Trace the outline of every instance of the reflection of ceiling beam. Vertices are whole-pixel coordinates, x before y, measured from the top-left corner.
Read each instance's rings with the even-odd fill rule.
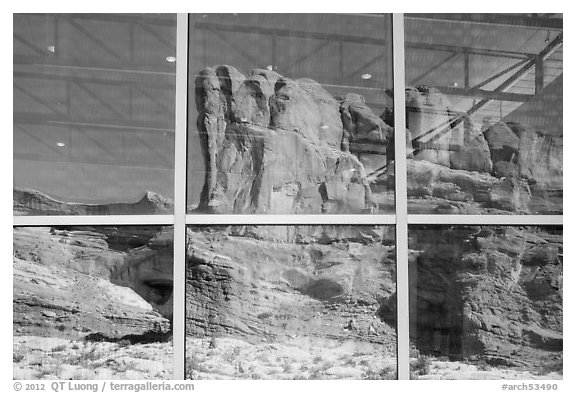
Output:
[[[513,26],[529,28],[556,30],[562,30],[563,26],[563,18],[551,18],[543,16],[536,16],[529,14],[522,15],[502,14],[481,14],[459,13],[440,13],[428,14],[416,13],[414,14],[405,14],[406,19],[419,19],[460,23],[468,23],[494,25],[504,26],[508,27]]]
[[[52,81],[77,82],[81,82],[89,84],[93,84],[113,86],[117,87],[121,86],[142,88],[145,87],[160,90],[175,90],[175,78],[172,77],[168,78],[163,77],[160,81],[156,76],[152,79],[136,75],[117,74],[110,78],[96,77],[92,75],[69,75],[40,72],[25,72],[15,71],[13,74],[14,79],[22,78],[23,79],[32,79]]]
[[[459,51],[451,54],[436,64],[420,75],[410,81],[409,84],[413,86],[421,80],[439,68],[443,65],[460,55]]]
[[[81,134],[86,138],[96,145],[100,150],[105,152],[111,156],[111,157],[117,161],[118,161],[118,159],[115,153],[111,151],[108,147],[104,145],[97,139],[96,139],[89,135],[90,133],[85,130],[80,126],[81,127],[76,127],[75,130]]]
[[[493,93],[504,93],[534,68],[540,59],[543,61],[562,45],[563,41],[563,33],[561,33],[551,42],[536,56],[498,86],[494,89]],[[421,142],[423,139],[429,137],[427,141],[431,143],[435,142],[444,135],[463,121],[467,116],[471,116],[496,98],[487,97],[475,104],[463,115],[458,116],[454,119],[450,119],[449,124],[442,124],[427,131],[412,140],[416,143]]]
[[[24,88],[15,83],[13,85],[14,90],[16,90],[20,91],[23,95],[27,96],[42,106],[57,114],[63,114],[60,110],[44,100],[36,96]]]
[[[494,89],[495,92],[505,92],[534,68],[539,61],[543,61],[561,45],[563,41],[563,33],[560,33],[557,37],[544,48],[537,56],[520,68],[520,69]],[[471,107],[466,113],[470,116],[482,108],[492,100],[489,98],[485,98]]]
[[[63,151],[49,144],[44,140],[35,135],[33,134],[35,133],[30,132],[23,127],[19,125],[15,125],[14,127],[18,129],[21,132],[25,134],[47,148],[55,153],[59,156],[63,155]],[[16,156],[16,154],[13,155]]]
[[[281,37],[286,37],[328,40],[337,42],[352,43],[356,43],[366,45],[391,46],[391,40],[384,38],[378,38],[329,33],[301,31],[290,29],[282,29],[269,27],[225,24],[221,23],[201,22],[195,22],[194,27],[197,30],[203,30],[240,33],[265,35],[267,37],[273,35]],[[441,51],[465,53],[472,55],[479,55],[522,59],[533,55],[528,53],[480,48],[474,48],[462,46],[444,45],[429,43],[406,42],[406,47],[411,49],[437,50]]]
[[[172,40],[164,38],[158,31],[146,24],[142,23],[135,23],[134,25],[138,26],[149,34],[154,37],[162,44],[166,47],[167,53],[169,55],[176,56],[176,46],[175,33],[174,37],[170,37]]]
[[[229,40],[229,37],[223,34],[218,29],[209,28],[207,30],[216,36],[225,44],[231,49],[235,51],[246,59],[251,62],[253,66],[260,66],[260,61],[252,56],[252,55],[243,50],[239,45],[231,43]]]
[[[96,44],[106,52],[111,55],[119,61],[123,60],[108,44],[95,35],[90,32],[86,28],[70,18],[64,16],[68,14],[63,14],[58,17],[64,20],[72,26],[78,31],[84,34],[89,40],[89,42],[92,42]],[[59,45],[56,41],[54,45]]]
[[[470,55],[474,55],[496,57],[506,58],[525,59],[533,56],[533,54],[525,52],[511,51],[498,50],[483,48],[478,48],[463,46],[428,43],[406,41],[406,49],[432,50],[448,52],[468,53]]]
[[[18,41],[19,42],[34,52],[38,55],[46,55],[45,51],[41,49],[29,41],[19,35],[15,33],[14,34],[14,40]]]
[[[115,14],[97,13],[93,14],[87,13],[73,13],[71,14],[25,14],[28,15],[33,15],[46,17],[47,16],[65,16],[76,19],[93,20],[120,23],[139,23],[151,25],[168,26],[176,27],[176,14],[121,14],[113,13]]]
[[[88,118],[70,117],[59,115],[44,114],[20,112],[13,112],[13,120],[15,124],[31,124],[63,126],[74,126],[122,130],[157,133],[160,132],[174,133],[174,127],[168,124],[155,124],[149,121],[110,119],[98,119]]]
[[[526,60],[522,60],[518,62],[495,74],[481,82],[472,87],[473,89],[477,89],[501,77],[510,72],[516,68],[526,63]]]
[[[260,26],[242,25],[233,25],[220,23],[206,22],[202,22],[196,21],[193,26],[196,30],[200,30],[204,29],[231,32],[253,34],[259,34],[268,36],[275,35],[279,37],[305,38],[349,42],[362,44],[383,45],[391,45],[391,39],[356,36],[340,34],[306,31],[301,31],[293,29],[284,29]]]
[[[42,157],[37,154],[21,153],[14,153],[13,160],[20,160],[38,162],[52,162],[66,164],[77,164],[100,165],[112,166],[117,169],[120,168],[156,169],[172,171],[174,170],[174,166],[163,165],[159,163],[152,164],[148,162],[131,162],[109,161],[91,158],[87,159],[84,157],[72,157],[69,159],[61,159],[54,157]]]
[[[525,102],[534,96],[531,94],[509,93],[501,91],[493,91],[478,89],[468,88],[470,89],[439,86],[433,86],[444,94],[465,97],[470,97],[484,99],[504,101],[521,102]]]
[[[133,63],[127,61],[117,62],[105,62],[94,59],[71,58],[50,56],[38,56],[13,54],[13,63],[15,68],[19,65],[32,65],[36,66],[87,70],[119,73],[142,74],[150,74],[158,76],[170,76],[175,78],[175,63],[166,63],[161,66],[153,66],[139,62]]]
[[[139,136],[136,136],[138,141],[150,151],[155,155],[163,162],[164,162],[167,167],[173,167],[174,163],[168,158],[163,154],[159,152],[157,148],[152,145],[151,145]],[[174,154],[170,154],[170,157],[173,157],[173,155]],[[172,153],[172,151],[167,152]]]
[[[74,82],[74,84],[84,91],[87,95],[93,99],[105,108],[116,115],[124,119],[127,118],[123,112],[116,109],[117,108],[106,101],[106,100],[99,96],[95,93],[94,89],[87,88],[83,83],[79,82]]]
[[[386,56],[383,54],[379,54],[372,59],[351,72],[348,73],[345,77],[345,79],[353,78],[354,77],[366,70],[371,66],[384,58]]]
[[[302,56],[295,60],[287,66],[285,68],[285,73],[289,74],[295,66],[305,61],[314,56],[323,49],[327,46],[333,42],[330,41],[324,41],[326,42],[322,42],[308,53]]]

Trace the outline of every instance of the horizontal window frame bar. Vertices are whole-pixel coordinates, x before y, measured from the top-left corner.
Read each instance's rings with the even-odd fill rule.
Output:
[[[174,215],[127,215],[77,216],[66,215],[68,216],[13,216],[13,226],[17,227],[26,226],[83,226],[104,225],[109,226],[132,225],[174,225]]]
[[[499,225],[507,226],[530,225],[552,226],[563,225],[563,215],[448,215],[408,214],[408,225]]]
[[[205,226],[214,225],[397,225],[396,215],[392,214],[384,215],[251,215],[240,215],[186,214],[186,225],[201,225]],[[563,215],[479,215],[407,214],[407,225],[492,225],[515,226],[522,225],[563,226]],[[174,225],[174,215],[102,215],[84,216],[66,215],[60,216],[56,215],[36,216],[13,216],[13,226],[104,225]]]
[[[273,214],[267,215],[200,215],[186,215],[186,224],[189,225],[396,225],[396,218],[394,214],[386,215],[308,215],[304,214],[300,215],[277,215]]]

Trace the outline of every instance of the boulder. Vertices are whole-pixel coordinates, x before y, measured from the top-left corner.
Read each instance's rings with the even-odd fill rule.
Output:
[[[515,128],[520,136],[518,162],[520,176],[529,180],[529,182],[552,189],[562,189],[563,179],[563,140],[562,136],[555,136],[543,134],[517,124],[509,124]]]
[[[206,180],[197,210],[224,213],[283,213],[361,212],[371,208],[370,194],[363,166],[353,154],[340,150],[343,132],[338,103],[320,84],[309,79],[293,80],[281,76],[273,71],[255,69],[247,79],[229,65],[202,70],[197,81],[198,128],[201,134],[207,169]]]
[[[253,124],[265,127],[269,126],[270,122],[270,111],[269,102],[270,98],[274,93],[274,87],[277,81],[281,76],[277,73],[273,71],[262,69],[254,69],[248,78],[243,81],[234,92],[232,102],[232,115],[230,120],[236,122]]]
[[[322,120],[316,104],[314,100],[296,81],[286,78],[281,78],[276,82],[274,95],[270,98],[270,107],[271,117],[270,126],[273,128],[297,132],[305,138],[316,144],[320,144],[320,128],[322,125]]]
[[[513,162],[517,161],[519,149],[519,138],[513,130],[504,123],[498,122],[491,126],[483,132],[490,150],[492,161],[495,163],[502,161]]]
[[[406,89],[406,100],[407,126],[411,132],[413,140],[417,138],[420,143],[414,146],[418,151],[414,158],[427,161],[448,167],[450,167],[450,154],[449,150],[451,138],[449,109],[450,105],[445,96],[436,89],[426,86],[419,86],[415,88],[411,87]],[[433,137],[437,130],[442,130],[447,129],[448,131],[440,133],[438,137]]]
[[[326,144],[336,149],[340,149],[343,136],[343,125],[340,117],[339,108],[339,103],[329,92],[324,89],[320,83],[308,78],[302,78],[297,80],[300,87],[312,97],[316,104],[318,113],[320,114],[320,121],[319,136],[321,143]]]
[[[213,212],[222,213],[273,213],[277,214],[339,212],[361,212],[368,207],[368,186],[363,166],[354,155],[324,146],[318,146],[298,133],[279,129],[273,130],[253,125],[244,125],[237,124],[228,126],[226,139],[219,150],[217,165],[218,170],[216,184],[207,203]]]
[[[383,143],[391,143],[393,136],[393,128],[389,126],[366,105],[364,97],[358,94],[352,93],[348,93],[340,105],[340,113],[344,127],[348,133],[350,141],[371,141]]]
[[[258,75],[254,75],[247,78],[235,93],[232,103],[232,119],[237,122],[248,123],[266,127],[270,124],[270,111],[268,103],[270,96],[266,90],[268,82],[264,77]]]
[[[492,173],[492,163],[489,146],[481,132],[475,128],[467,114],[450,111],[450,115],[453,122],[457,119],[456,125],[452,127],[450,141],[450,167],[456,169]]]

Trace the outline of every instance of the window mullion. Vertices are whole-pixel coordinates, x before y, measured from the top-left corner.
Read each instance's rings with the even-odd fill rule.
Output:
[[[184,380],[185,358],[185,265],[186,243],[186,176],[187,170],[186,166],[187,116],[187,102],[188,82],[187,78],[188,68],[188,15],[180,12],[177,16],[177,43],[175,129],[175,157],[174,184],[175,188],[174,197],[174,234],[173,309],[173,379]]]
[[[398,379],[405,380],[410,379],[409,336],[409,290],[408,267],[408,242],[407,197],[406,146],[405,88],[404,24],[403,13],[394,13],[392,22],[393,50],[394,104],[395,176],[396,238],[397,275],[396,279],[397,291],[397,343]]]

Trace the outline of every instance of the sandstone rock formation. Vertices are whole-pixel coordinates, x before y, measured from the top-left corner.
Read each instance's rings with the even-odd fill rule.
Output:
[[[393,110],[386,110],[378,118],[367,105],[361,95],[351,93],[336,99],[318,83],[309,79],[292,80],[273,71],[256,69],[247,77],[231,66],[217,66],[202,70],[196,81],[196,102],[198,110],[198,129],[202,136],[206,170],[204,186],[197,211],[217,213],[272,213],[289,214],[386,212],[393,208],[394,199],[393,146]],[[454,111],[446,97],[435,88],[420,86],[406,89],[408,170],[410,211],[414,213],[486,213],[555,214],[562,211],[562,138],[537,133],[519,124],[497,123],[481,129],[473,124],[467,114]],[[372,144],[379,154],[350,151],[350,143],[362,143],[361,150]]]
[[[21,334],[36,334],[80,339],[88,334],[96,334],[113,339],[118,339],[128,335],[136,336],[155,331],[160,336],[169,331],[172,314],[172,235],[158,227],[139,228],[95,227],[61,228],[60,227],[14,228],[14,329]],[[135,247],[121,239],[119,232],[129,238]],[[48,311],[52,318],[43,318]],[[61,330],[57,329],[60,325],[65,327]]]
[[[562,232],[557,228],[455,226],[451,227],[419,227],[410,229],[411,339],[421,352],[438,356],[449,356],[453,359],[482,359],[493,365],[515,367],[536,372],[545,364],[555,363],[555,369],[561,372],[563,339],[562,310]],[[395,319],[395,303],[383,303],[380,315],[391,324]]]
[[[203,342],[214,342],[213,347],[217,348],[233,338],[247,344],[238,345],[237,351],[251,344],[267,352],[272,349],[282,356],[316,357],[323,350],[315,345],[333,347],[335,356],[344,357],[342,361],[355,359],[346,347],[377,354],[378,360],[369,365],[357,366],[356,370],[377,373],[388,363],[394,364],[395,336],[393,327],[381,321],[376,314],[381,302],[395,291],[395,268],[391,229],[385,233],[382,227],[319,226],[231,227],[210,227],[190,227],[188,231],[186,281],[186,335],[197,340],[189,342],[188,353],[199,353]],[[199,377],[210,378],[222,373],[218,369],[208,373],[204,366]],[[241,378],[243,373],[237,370],[227,377]],[[263,378],[291,377],[292,371],[285,376],[262,375]],[[224,360],[217,369],[229,367],[230,360]],[[251,355],[247,354],[237,360],[248,362]],[[203,359],[208,363],[217,350]],[[310,375],[304,370],[296,370],[298,375]],[[260,359],[257,367],[263,367],[264,360]]]
[[[229,65],[203,69],[196,80],[196,101],[198,112],[198,128],[203,138],[206,173],[205,183],[198,208],[200,212],[229,213],[360,213],[373,209],[365,171],[357,157],[347,151],[342,151],[344,127],[340,116],[342,105],[318,83],[309,79],[291,80],[272,71],[255,69],[247,78]],[[378,118],[365,107],[353,109],[354,121],[347,123],[346,128],[352,138],[389,138],[390,129]],[[350,114],[350,104],[345,107]]]
[[[59,201],[45,194],[36,190],[15,187],[13,190],[13,209],[15,215],[104,215],[173,214],[173,202],[169,199],[150,191],[145,192],[142,198],[136,202],[100,204],[70,203]]]
[[[234,339],[237,350],[243,350],[252,367],[261,363],[251,357],[271,344],[277,356],[288,356],[288,351],[298,351],[300,357],[306,357],[310,342],[316,340],[330,347],[336,342],[373,345],[373,350],[383,351],[393,358],[395,349],[396,296],[393,227],[321,226],[217,226],[212,228],[190,227],[187,236],[186,294],[188,351],[204,353],[202,361],[212,368],[196,367],[194,377],[213,378],[220,374],[213,366],[217,350],[205,353],[201,347],[225,345],[227,349]],[[495,367],[510,368],[536,374],[545,366],[561,372],[562,358],[562,232],[556,228],[455,226],[451,227],[420,227],[409,230],[411,306],[411,342],[422,355],[447,356],[454,361],[486,362]],[[227,378],[251,377],[232,368],[226,372]],[[220,358],[220,367],[228,369],[232,360]],[[352,356],[342,355],[352,363]],[[233,361],[237,364],[244,358],[240,357]]]

